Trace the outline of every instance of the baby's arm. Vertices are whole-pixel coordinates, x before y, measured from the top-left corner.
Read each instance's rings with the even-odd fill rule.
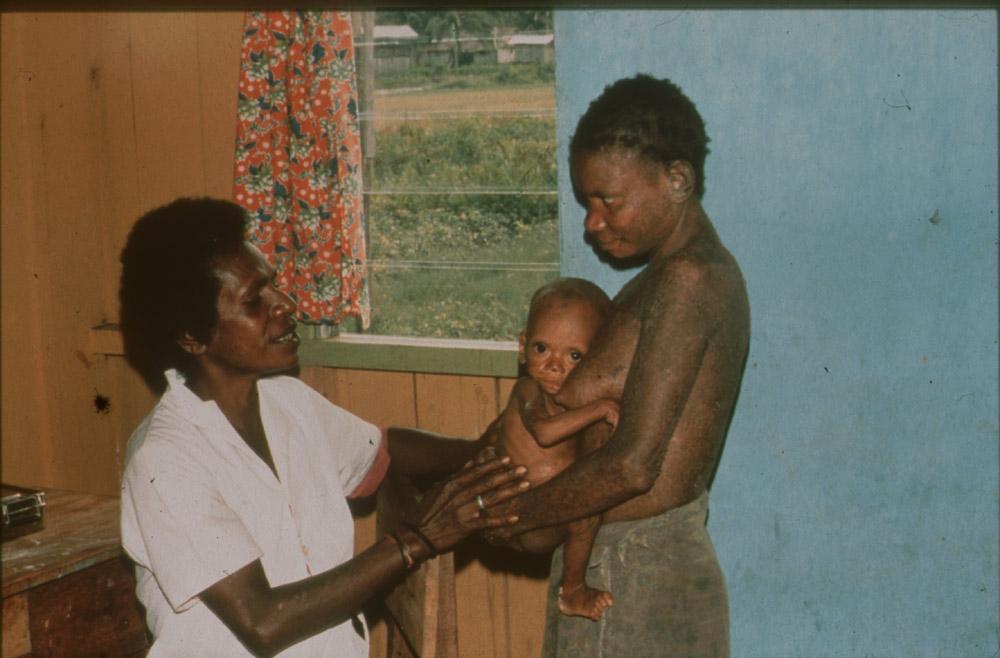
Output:
[[[609,399],[599,399],[578,408],[560,412],[554,403],[547,403],[540,389],[537,395],[523,401],[520,408],[522,422],[542,447],[551,447],[569,438],[587,426],[602,420],[614,427],[617,426],[619,415],[619,406],[616,401]]]

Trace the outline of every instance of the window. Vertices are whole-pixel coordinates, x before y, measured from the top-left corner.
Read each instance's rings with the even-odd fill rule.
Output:
[[[559,272],[555,142],[554,51],[551,12],[537,10],[433,11],[354,12],[360,95],[372,309],[371,334],[513,341],[522,327],[530,293]]]

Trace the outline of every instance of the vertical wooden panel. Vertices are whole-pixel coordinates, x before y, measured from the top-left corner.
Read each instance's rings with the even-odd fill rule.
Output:
[[[181,195],[210,195],[229,199],[231,194],[242,12],[198,12],[191,14],[172,12],[168,14],[104,14],[101,64],[92,71],[97,89],[102,138],[95,145],[104,175],[97,191],[102,201],[100,223],[105,241],[104,262],[106,266],[104,319],[117,319],[118,258],[130,226],[141,213]]]
[[[102,294],[98,321],[117,321],[118,314],[119,255],[129,228],[142,211],[135,157],[134,106],[132,100],[132,68],[130,62],[131,36],[128,14],[122,13],[101,14],[98,53],[88,72],[92,91],[91,101],[96,115],[97,133],[90,138],[97,179],[93,191],[97,205],[92,227],[100,238],[101,251],[95,254],[102,266],[100,283]]]
[[[414,381],[412,373],[354,370],[316,367],[304,367],[301,372],[301,379],[339,406],[377,425],[415,426],[417,421],[415,404]]]
[[[456,552],[456,592],[459,614],[458,626],[460,655],[470,658],[508,656],[505,579],[502,574],[493,574],[471,550],[475,543],[467,543]],[[417,395],[417,418],[420,427],[450,435],[477,438],[499,412],[496,383],[493,378],[478,377],[417,374],[415,378]]]
[[[45,352],[41,326],[48,274],[37,259],[41,228],[35,221],[44,208],[44,184],[38,172],[42,155],[40,124],[42,120],[37,111],[41,72],[33,63],[32,43],[37,37],[38,23],[31,14],[7,14],[2,17],[2,57],[0,61],[0,102],[2,189],[0,193],[3,221],[1,268],[3,311],[1,315],[2,365],[2,464],[4,481],[15,483],[47,482],[51,473],[51,422],[43,369],[37,365]]]
[[[192,13],[130,13],[132,39],[130,60],[132,68],[137,172],[143,208],[150,208],[167,202],[180,195],[197,196],[205,194],[205,164],[202,152],[202,138],[197,21]]]
[[[199,73],[201,145],[204,175],[204,193],[214,197],[230,199],[232,195],[234,158],[236,137],[238,89],[243,19],[243,11],[200,12],[196,14]]]
[[[498,399],[498,403],[501,409],[503,409],[509,399],[511,393],[517,380],[514,378],[497,378]]]
[[[4,355],[17,355],[11,365],[4,359],[4,409],[17,409],[12,423],[4,413],[4,439],[34,444],[32,451],[41,460],[19,460],[11,467],[4,463],[4,475],[16,469],[11,477],[89,491],[105,491],[117,477],[113,456],[114,442],[106,437],[107,420],[96,413],[93,403],[96,394],[85,349],[89,327],[101,319],[106,275],[101,259],[104,249],[98,189],[102,183],[100,151],[94,147],[103,140],[100,105],[99,72],[104,54],[101,41],[106,14],[18,15],[3,27],[19,34],[14,48],[4,50],[4,68],[13,57],[13,80],[24,94],[11,100],[17,109],[5,111],[4,145],[18,154],[14,168],[4,178],[4,188],[25,186],[32,198],[4,202],[4,217],[17,224],[14,242],[4,236],[4,292],[16,297],[29,296],[29,304],[19,307],[4,337]],[[31,152],[27,159],[17,143],[25,139]],[[19,342],[27,339],[35,343],[27,354]]]
[[[30,634],[29,609],[27,596],[24,592],[4,598],[2,602],[2,634],[0,634],[0,656],[14,658],[30,655],[32,648]]]
[[[494,379],[487,377],[415,374],[416,390],[417,420],[419,427],[454,436],[476,439],[499,413]]]
[[[94,493],[116,497],[120,492],[120,477],[124,469],[128,439],[142,420],[152,409],[158,399],[141,378],[128,364],[123,356],[91,355],[88,374],[93,380],[95,389],[104,397],[108,406],[102,415],[104,438],[109,444],[114,476],[113,481],[102,483],[101,490]]]
[[[505,571],[506,603],[508,650],[509,658],[532,658],[540,655],[543,636],[550,556],[523,555],[509,557],[512,568]]]
[[[7,481],[99,493],[117,492],[124,440],[141,407],[149,404],[149,394],[124,366],[101,369],[87,349],[90,327],[117,317],[118,256],[130,225],[142,211],[182,194],[228,194],[231,187],[237,80],[242,12],[210,13],[23,12],[4,15],[2,47],[3,301],[3,478]],[[94,405],[101,399],[110,399],[111,407]]]

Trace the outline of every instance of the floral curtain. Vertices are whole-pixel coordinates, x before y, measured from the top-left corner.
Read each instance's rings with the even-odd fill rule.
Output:
[[[362,191],[362,164],[353,39],[348,12],[284,10],[246,13],[239,90],[234,200],[247,210],[251,219],[250,238],[275,265],[279,286],[296,298],[303,321],[324,325],[337,324],[346,316],[360,317],[363,328],[369,326],[370,314]]]

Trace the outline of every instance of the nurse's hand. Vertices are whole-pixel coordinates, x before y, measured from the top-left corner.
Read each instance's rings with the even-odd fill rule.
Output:
[[[471,462],[450,478],[436,485],[426,493],[419,508],[407,516],[402,525],[416,535],[420,542],[410,544],[415,549],[419,544],[426,552],[413,556],[421,561],[448,550],[471,533],[485,529],[506,527],[517,522],[518,517],[511,515],[491,515],[487,512],[491,506],[510,499],[526,491],[530,484],[524,479],[526,467],[511,465],[509,457],[491,459],[482,463]]]

